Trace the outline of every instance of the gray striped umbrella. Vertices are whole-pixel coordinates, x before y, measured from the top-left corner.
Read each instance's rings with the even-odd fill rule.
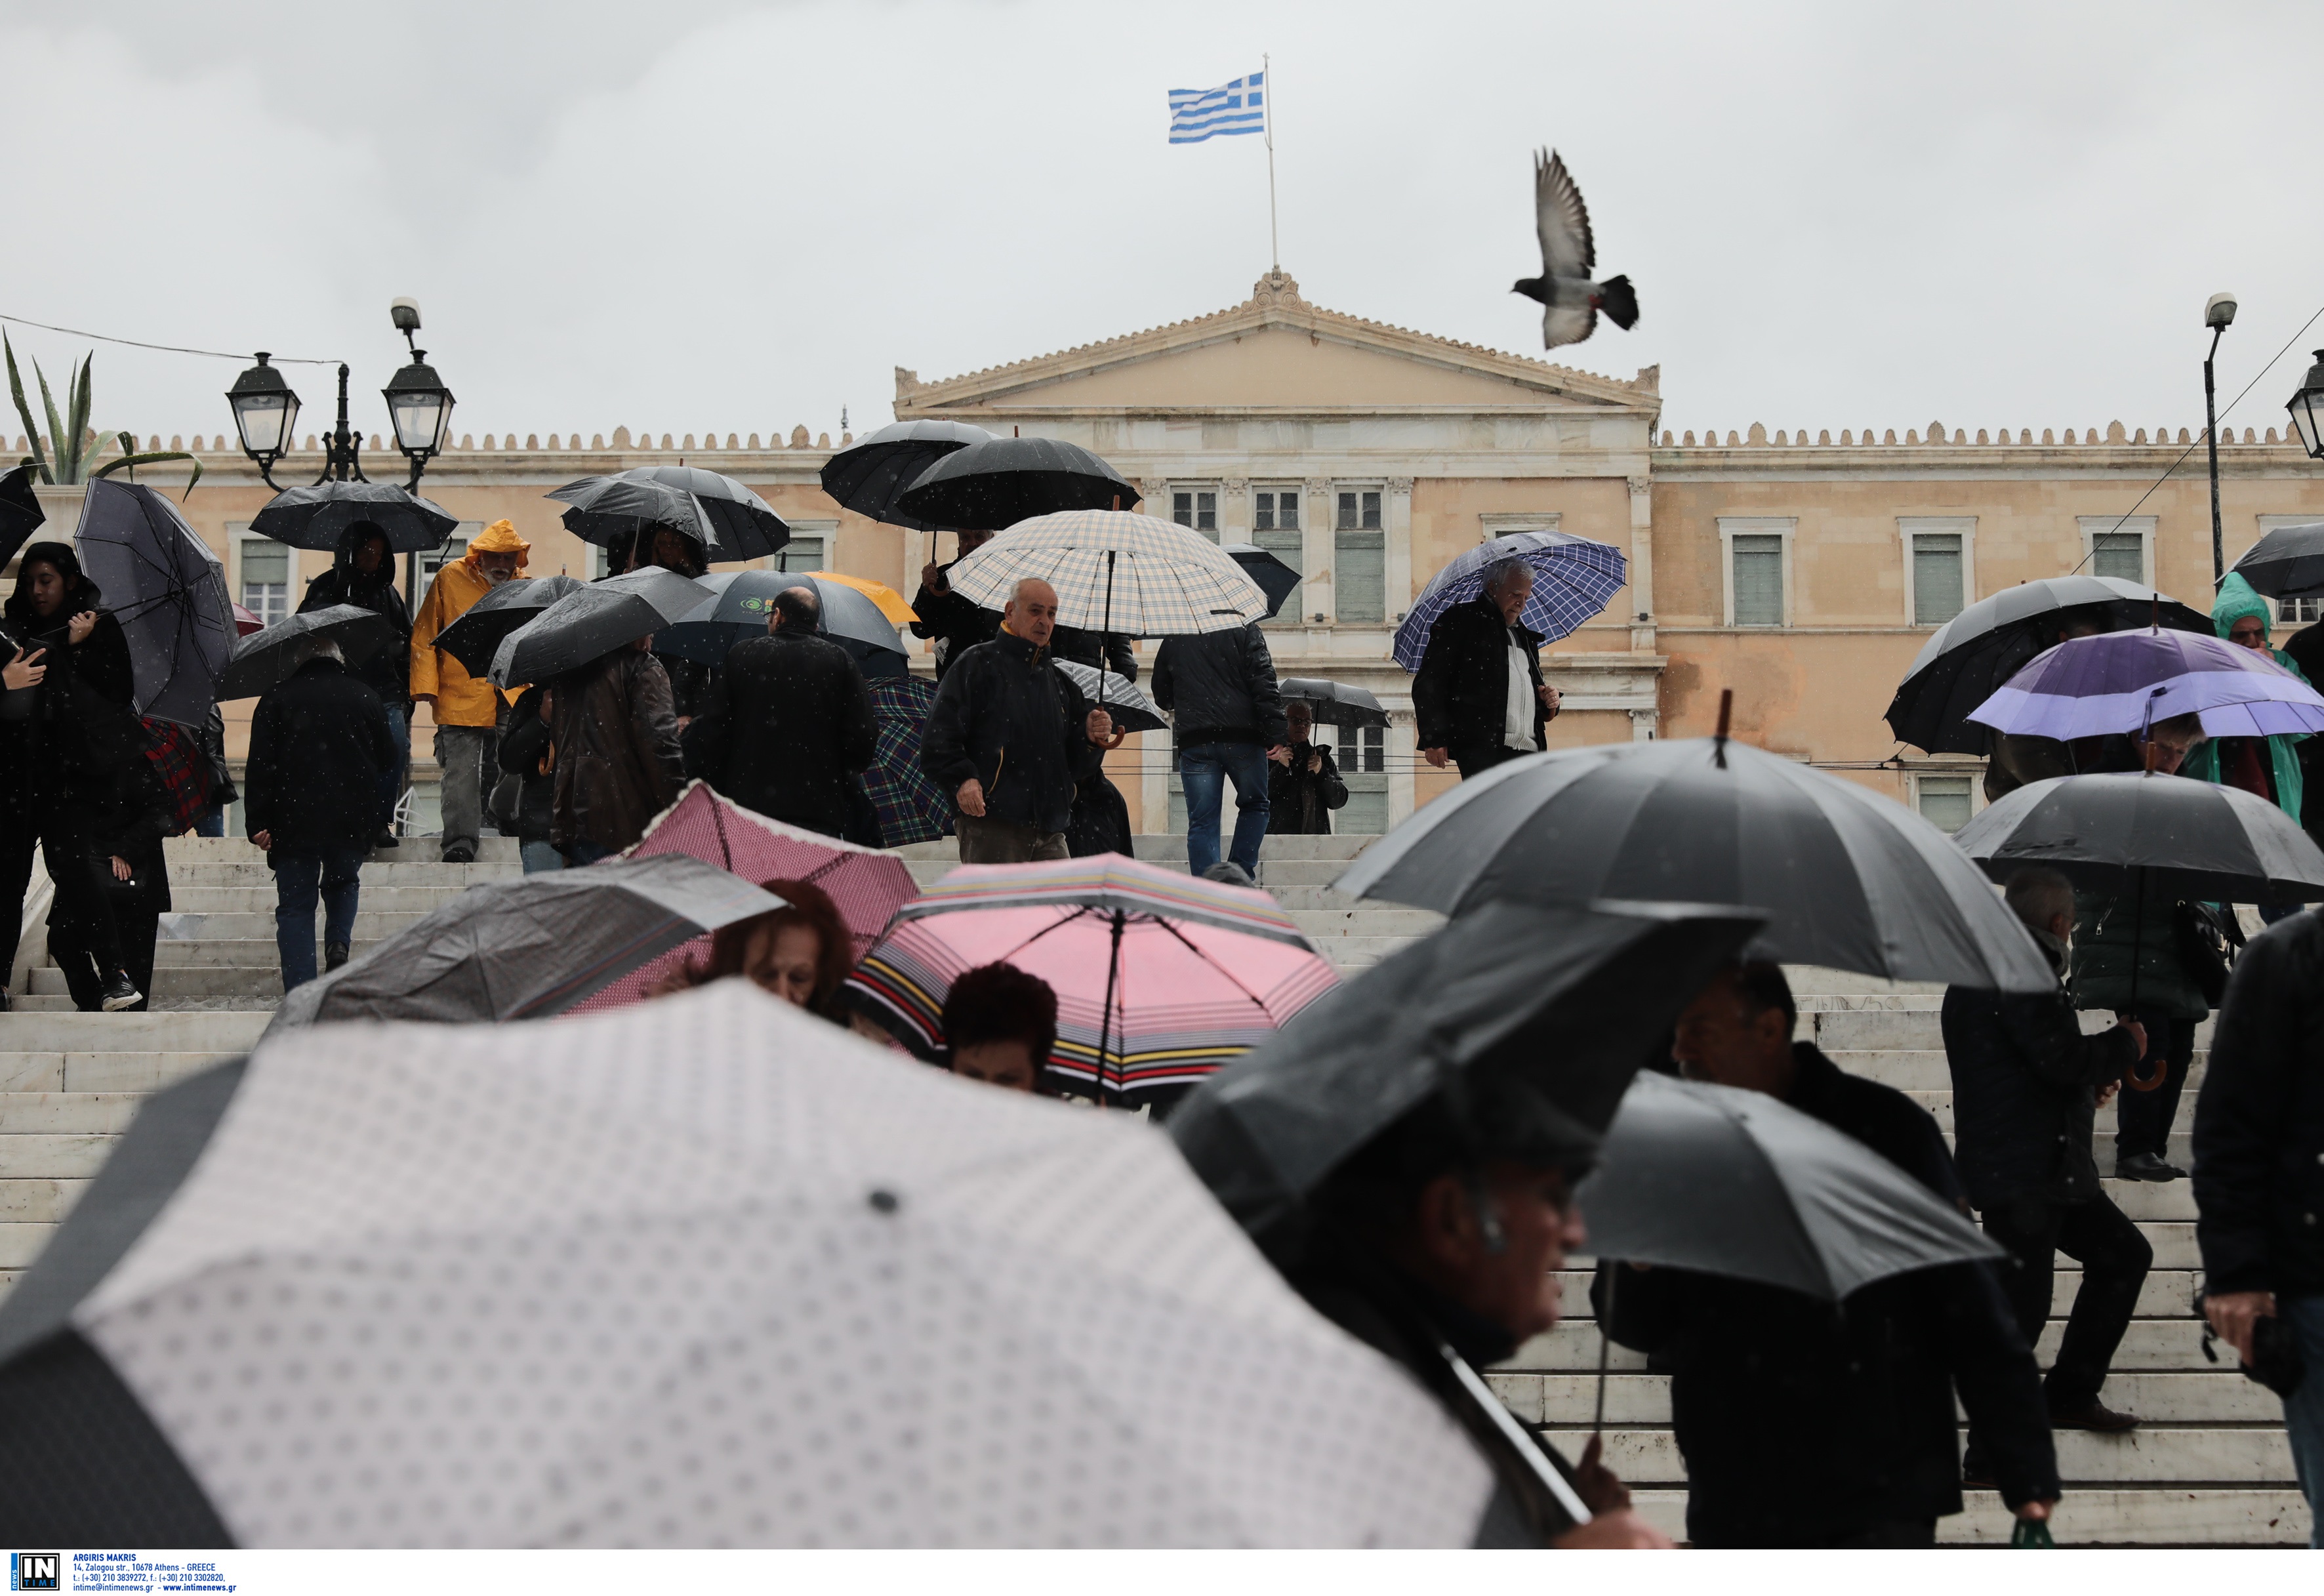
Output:
[[[1060,625],[1115,631],[1145,637],[1215,632],[1241,626],[1268,614],[1268,598],[1230,554],[1195,531],[1156,518],[1124,511],[1073,511],[1021,521],[955,564],[947,575],[951,588],[980,605],[1000,610],[1023,578],[1041,578],[1057,591]]]

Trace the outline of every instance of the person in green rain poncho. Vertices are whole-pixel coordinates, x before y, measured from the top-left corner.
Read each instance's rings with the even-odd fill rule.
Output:
[[[2257,738],[2230,737],[2209,740],[2190,752],[2181,770],[2184,775],[2241,788],[2276,804],[2299,825],[2302,813],[2303,777],[2296,746],[2304,737],[2287,733]],[[2219,637],[2267,656],[2304,683],[2309,678],[2292,657],[2270,646],[2272,618],[2268,604],[2241,575],[2230,572],[2222,583],[2210,613]],[[2299,904],[2261,905],[2262,917],[2272,922],[2302,908]]]

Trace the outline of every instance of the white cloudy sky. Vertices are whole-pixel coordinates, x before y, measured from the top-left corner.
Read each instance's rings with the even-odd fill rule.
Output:
[[[2231,287],[2244,306],[2220,362],[2231,394],[2324,302],[2324,230],[2314,118],[2324,14],[2315,5],[2039,5],[1332,4],[778,4],[771,0],[414,0],[359,7],[140,0],[83,6],[0,1],[0,146],[11,153],[0,313],[164,342],[352,358],[366,427],[400,350],[383,310],[392,295],[417,295],[463,430],[831,430],[887,420],[895,364],[934,378],[1207,311],[1243,299],[1268,260],[1265,155],[1256,139],[1167,145],[1165,89],[1216,83],[1276,58],[1283,262],[1319,304],[1467,340],[1537,354],[1537,313],[1507,287],[1533,268],[1527,150],[1560,147],[1590,201],[1604,268],[1634,277],[1645,318],[1632,334],[1607,328],[1567,359],[1618,376],[1660,363],[1671,427],[2102,426],[2200,423],[2202,300]],[[144,433],[226,429],[230,364],[102,349],[97,420]],[[2263,380],[2235,420],[2276,424],[2313,335]],[[11,336],[55,374],[84,341],[21,329]],[[327,379],[299,374],[313,424]]]

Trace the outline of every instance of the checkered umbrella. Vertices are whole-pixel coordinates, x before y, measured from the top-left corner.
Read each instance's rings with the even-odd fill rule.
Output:
[[[1265,593],[1231,557],[1200,533],[1153,517],[1122,511],[1073,511],[1021,521],[953,566],[947,578],[954,591],[987,608],[1001,609],[1022,578],[1046,580],[1059,595],[1059,624],[1152,637],[1228,630],[1264,617],[1270,608]]]
[[[940,1075],[734,980],[650,1004],[536,1027],[346,1025],[291,1033],[152,1097],[42,1257],[0,1305],[0,1510],[17,1545],[75,1546],[1458,1546],[1477,1536],[1494,1479],[1462,1430],[1413,1379],[1308,1310],[1150,1128]]]
[[[1336,983],[1333,970],[1265,891],[1210,882],[1110,853],[1059,863],[959,867],[906,907],[848,983],[867,1010],[910,1048],[934,1057],[945,1050],[942,1010],[952,983],[967,969],[1002,961],[1047,981],[1059,998],[1058,1037],[1047,1067],[1064,1087],[1120,1103],[1167,1102],[1256,1045]]]
[[[1531,531],[1492,539],[1452,559],[1432,578],[1397,630],[1393,655],[1407,671],[1418,671],[1434,623],[1447,609],[1480,596],[1487,571],[1506,560],[1519,559],[1534,572],[1534,589],[1519,617],[1520,623],[1551,642],[1569,635],[1604,609],[1628,580],[1625,556],[1613,547],[1557,531]]]
[[[622,857],[684,853],[757,885],[778,881],[804,881],[821,889],[832,900],[853,938],[850,960],[861,958],[917,889],[908,866],[892,855],[767,817],[724,798],[704,781],[690,782],[676,802],[650,823],[643,836]],[[576,1012],[624,1006],[651,994],[685,960],[707,961],[711,939],[706,934],[673,947],[573,1006]]]
[[[896,847],[952,835],[954,811],[947,796],[927,777],[920,765],[921,734],[935,697],[935,686],[920,678],[906,676],[877,679],[868,684],[875,723],[874,763],[862,774],[862,784],[878,815],[883,845]]]

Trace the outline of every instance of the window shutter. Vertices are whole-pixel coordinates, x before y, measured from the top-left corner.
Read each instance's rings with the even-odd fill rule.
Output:
[[[1380,622],[1385,620],[1385,534],[1375,530],[1342,530],[1335,532],[1335,610],[1338,622]]]
[[[1961,537],[1958,534],[1915,534],[1913,539],[1914,624],[1937,626],[1959,614],[1964,604]]]
[[[1732,538],[1732,581],[1734,624],[1740,626],[1782,626],[1784,622],[1783,598],[1783,538],[1769,534],[1738,534]]]

